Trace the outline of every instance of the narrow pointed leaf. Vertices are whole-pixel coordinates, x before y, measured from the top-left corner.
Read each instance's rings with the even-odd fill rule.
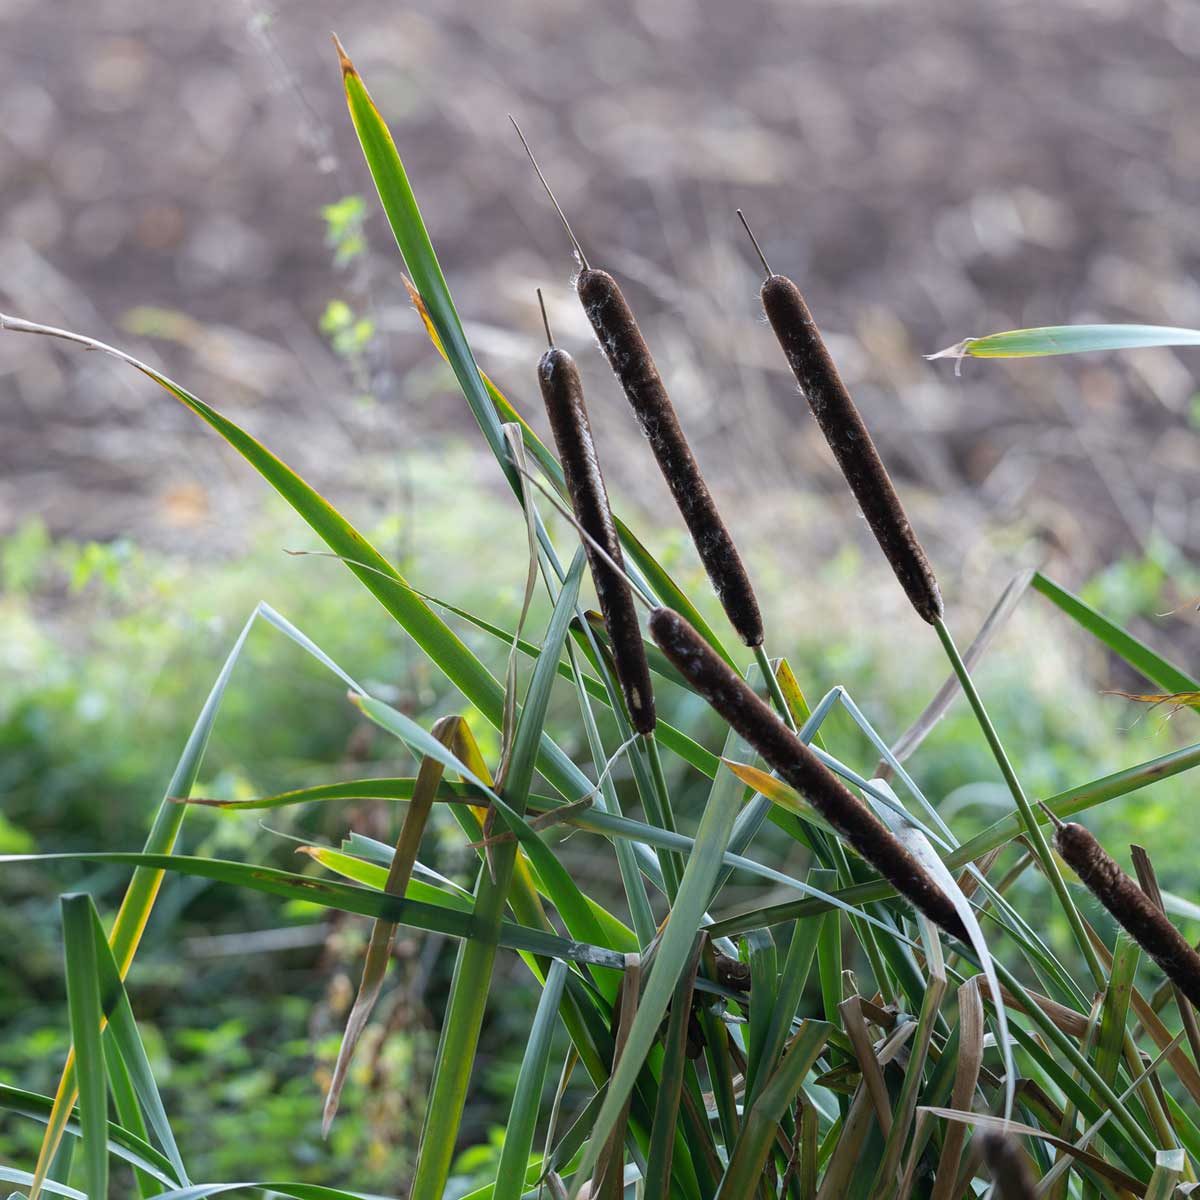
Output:
[[[534,1017],[514,1092],[493,1194],[496,1200],[519,1200],[524,1191],[554,1030],[557,1022],[566,974],[565,963],[556,960],[552,965]]]
[[[79,1080],[79,1104],[84,1173],[88,1194],[94,1198],[108,1195],[108,1158],[107,1135],[108,1123],[106,1070],[102,1045],[102,1017],[98,966],[93,936],[91,897],[85,894],[68,894],[61,898],[66,979],[70,1024]]]

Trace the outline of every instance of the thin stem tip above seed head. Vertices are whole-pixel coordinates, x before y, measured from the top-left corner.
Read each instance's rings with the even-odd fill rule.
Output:
[[[549,349],[554,349],[554,341],[549,324],[542,290],[539,286],[536,291]]]
[[[765,255],[742,210],[740,208],[735,210],[737,216],[744,228],[751,241],[756,252],[764,268],[767,278],[770,279],[773,274]]]
[[[564,213],[537,162],[527,140],[515,118],[509,113],[509,119],[518,135],[534,169],[560,219],[573,247],[575,253],[584,269],[588,268],[589,264],[581,244],[575,235]]]

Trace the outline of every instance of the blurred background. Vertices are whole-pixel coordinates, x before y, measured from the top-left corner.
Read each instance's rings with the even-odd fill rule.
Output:
[[[810,693],[844,682],[891,739],[922,709],[944,669],[878,558],[757,306],[761,269],[733,214],[744,208],[773,267],[799,281],[903,493],[965,640],[1018,568],[1039,565],[1184,665],[1198,652],[1197,352],[1163,350],[1017,363],[926,362],[922,356],[970,336],[1027,325],[1096,321],[1199,325],[1200,9],[1185,0],[919,1],[528,0],[171,5],[114,0],[64,6],[0,0],[5,38],[0,93],[0,304],[5,312],[83,332],[147,358],[250,429],[395,555],[414,584],[504,623],[520,609],[525,533],[451,377],[422,333],[346,114],[329,29],[336,28],[392,128],[480,364],[542,433],[533,367],[543,345],[533,288],[543,286],[556,338],[579,358],[611,492],[630,524],[687,582],[699,579],[693,554],[572,294],[570,248],[505,114],[517,116],[589,256],[626,287],[704,469],[755,574],[771,624]],[[457,703],[336,563],[282,552],[318,548],[253,474],[171,398],[111,360],[36,338],[0,336],[0,850],[136,847],[219,662],[254,603],[265,598],[391,700],[425,720]],[[298,1177],[401,1192],[449,964],[434,941],[402,943],[393,986],[329,1147],[317,1137],[320,1100],[366,931],[178,879],[165,892],[133,980],[185,1143],[209,1177]],[[1028,786],[1043,795],[1169,750],[1194,735],[1192,714],[1147,716],[1101,690],[1137,684],[1031,596],[998,641],[982,673]],[[237,675],[207,763],[203,791],[241,796],[407,766],[351,717],[334,681],[263,632]],[[0,1079],[50,1091],[64,1048],[55,895],[79,877],[13,869],[3,884]],[[969,825],[1005,802],[962,714],[949,718],[917,758],[918,776]],[[1143,840],[1177,891],[1196,892],[1172,824],[1188,812],[1185,785],[1167,781],[1100,816],[1120,841]],[[493,1020],[470,1133],[486,1146],[516,1066],[530,998],[517,988]],[[290,848],[251,818],[189,817],[189,847],[294,864]],[[395,814],[283,812],[270,826],[307,839],[338,840],[348,825],[389,837]],[[25,1165],[36,1128],[0,1117],[0,1153]],[[86,886],[111,900],[124,877],[97,871]],[[462,1186],[487,1168],[487,1148],[459,1163]],[[470,866],[447,833],[446,870]]]

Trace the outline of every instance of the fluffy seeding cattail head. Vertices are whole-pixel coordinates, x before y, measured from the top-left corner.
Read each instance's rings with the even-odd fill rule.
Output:
[[[874,535],[919,616],[931,624],[943,615],[942,599],[931,566],[908,521],[902,505],[859,412],[844,385],[798,288],[787,277],[771,274],[760,289],[764,310],[797,380],[836,459]]]
[[[1000,1200],[1034,1200],[1036,1189],[1026,1158],[1015,1138],[1011,1135],[997,1131],[987,1131],[981,1135],[982,1153],[996,1187]]]
[[[1062,857],[1114,918],[1158,965],[1196,1007],[1200,1008],[1200,956],[1132,878],[1126,875],[1090,832],[1081,825],[1072,822],[1058,825],[1054,844]]]
[[[659,607],[650,615],[650,634],[669,659],[705,699],[793,788],[804,795],[865,859],[920,911],[960,941],[969,941],[965,929],[949,898],[884,824],[801,742],[737,673],[709,645],[682,616],[671,609]]]
[[[603,270],[584,269],[577,278],[577,291],[587,316],[647,438],[666,481],[689,530],[708,575],[733,626],[745,644],[755,647],[763,642],[763,624],[753,588],[731,536],[721,518],[678,421],[678,417],[634,317],[615,279]]]
[[[538,363],[538,377],[576,519],[589,538],[599,545],[618,568],[624,563],[592,437],[579,374],[572,357],[564,351],[551,346]],[[625,577],[598,552],[590,540],[584,539],[585,551],[611,643],[618,676],[633,727],[640,734],[650,734],[656,725],[655,703],[642,638],[631,591]]]

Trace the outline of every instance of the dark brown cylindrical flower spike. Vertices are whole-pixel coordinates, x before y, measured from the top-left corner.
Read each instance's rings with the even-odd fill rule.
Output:
[[[802,391],[874,535],[917,613],[931,625],[943,615],[943,604],[935,576],[866,427],[835,366],[799,289],[787,277],[771,274],[760,289],[763,308]]]
[[[614,278],[602,270],[584,269],[577,278],[577,291],[587,316],[639,422],[687,526],[706,571],[734,629],[747,646],[759,646],[763,640],[763,623],[753,588],[730,533],[723,522],[680,425],[678,417],[633,314]]]
[[[1055,844],[1061,856],[1114,918],[1158,965],[1196,1007],[1200,1009],[1200,956],[1133,879],[1127,876],[1091,833],[1080,824],[1070,822],[1057,826]]]
[[[851,846],[920,911],[959,940],[969,943],[968,935],[950,899],[885,825],[817,757],[732,668],[708,644],[683,617],[671,609],[658,607],[650,616],[650,631],[658,646],[710,705],[797,791],[804,795],[823,817],[838,830]]]
[[[594,444],[579,374],[572,357],[563,350],[551,347],[538,362],[538,379],[562,465],[575,516],[584,532],[599,545],[618,568],[623,566],[622,554]],[[583,544],[611,643],[617,673],[633,728],[643,736],[655,729],[656,713],[650,675],[634,602],[628,582],[585,537]]]
[[[1036,1189],[1026,1158],[1015,1138],[1008,1134],[992,1130],[981,1134],[982,1153],[996,1187],[1000,1200],[1034,1200]]]

